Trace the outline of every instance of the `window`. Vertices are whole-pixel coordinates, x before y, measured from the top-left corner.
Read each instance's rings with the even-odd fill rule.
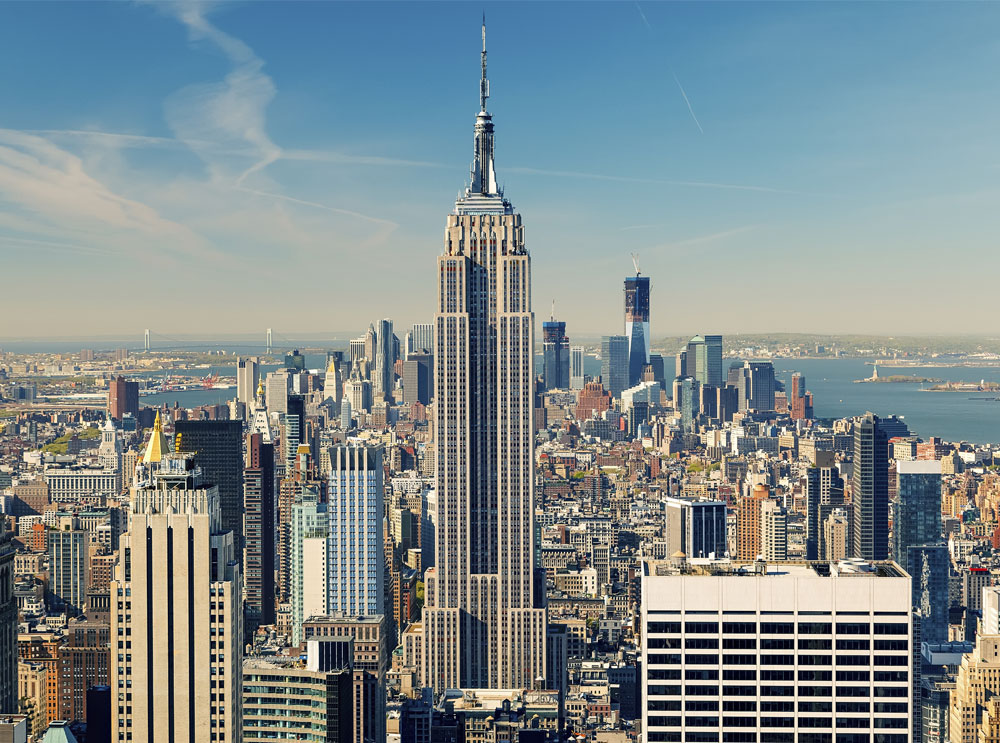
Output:
[[[757,626],[755,622],[723,622],[723,628],[722,632],[727,635],[734,634],[756,634]]]
[[[685,648],[690,649],[718,649],[719,645],[718,638],[690,637],[685,638]]]
[[[687,685],[685,688],[685,694],[689,696],[718,696],[718,686],[692,685]]]
[[[798,674],[799,681],[828,681],[832,680],[832,671],[800,670]]]
[[[832,624],[828,622],[800,622],[798,625],[798,631],[800,635],[807,634],[831,634],[832,628]]]
[[[832,703],[828,701],[798,701],[798,712],[827,713],[832,713]]]
[[[794,624],[790,622],[785,623],[779,622],[762,622],[760,626],[760,634],[793,634],[795,630],[794,628]]]
[[[757,641],[756,638],[723,638],[723,649],[756,649],[757,645]]]
[[[685,622],[685,633],[718,633],[719,626],[717,623],[697,622]]]
[[[752,681],[757,679],[757,671],[749,669],[723,669],[723,680],[729,680]]]
[[[908,635],[908,627],[907,623],[899,623],[875,623],[874,628],[874,635]]]

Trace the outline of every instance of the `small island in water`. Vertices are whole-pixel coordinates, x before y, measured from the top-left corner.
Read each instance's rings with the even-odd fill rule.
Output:
[[[962,382],[949,382],[937,384],[927,389],[929,391],[945,391],[968,392],[995,392],[1000,391],[1000,383],[982,380],[978,383]]]
[[[856,383],[903,383],[934,384],[940,383],[944,380],[933,378],[904,375],[890,375],[886,376],[874,376],[853,381]]]

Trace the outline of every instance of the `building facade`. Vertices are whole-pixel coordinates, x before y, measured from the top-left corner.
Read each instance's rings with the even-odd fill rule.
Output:
[[[427,603],[423,615],[423,683],[438,691],[450,688],[530,688],[535,677],[545,677],[545,608],[536,605],[534,562],[534,317],[531,307],[530,261],[520,216],[498,188],[494,166],[494,123],[486,108],[488,93],[484,25],[480,111],[476,117],[473,179],[447,221],[444,254],[438,258],[439,273],[435,349],[435,431],[437,511],[436,566],[425,573]]]

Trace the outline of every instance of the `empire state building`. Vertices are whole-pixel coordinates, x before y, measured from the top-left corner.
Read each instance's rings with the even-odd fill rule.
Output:
[[[475,150],[470,183],[447,219],[444,250],[438,259],[438,304],[436,313],[435,408],[437,513],[435,566],[425,573],[427,604],[423,614],[423,683],[438,692],[450,688],[532,689],[537,678],[545,676],[546,612],[535,599],[534,553],[533,404],[534,318],[531,307],[530,257],[526,249],[521,218],[498,187],[494,166],[494,123],[486,108],[489,95],[484,24],[479,112],[475,124]]]

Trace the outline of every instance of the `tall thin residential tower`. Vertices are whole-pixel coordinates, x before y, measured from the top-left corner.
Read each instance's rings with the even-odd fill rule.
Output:
[[[434,361],[437,501],[436,566],[427,571],[423,635],[424,683],[438,691],[450,688],[531,688],[536,677],[545,677],[545,609],[535,601],[533,522],[533,382],[534,322],[530,299],[530,263],[520,217],[498,187],[494,167],[494,125],[486,107],[488,95],[484,23],[480,106],[475,125],[475,151],[470,184],[447,220],[444,252],[438,259],[438,299]]]

